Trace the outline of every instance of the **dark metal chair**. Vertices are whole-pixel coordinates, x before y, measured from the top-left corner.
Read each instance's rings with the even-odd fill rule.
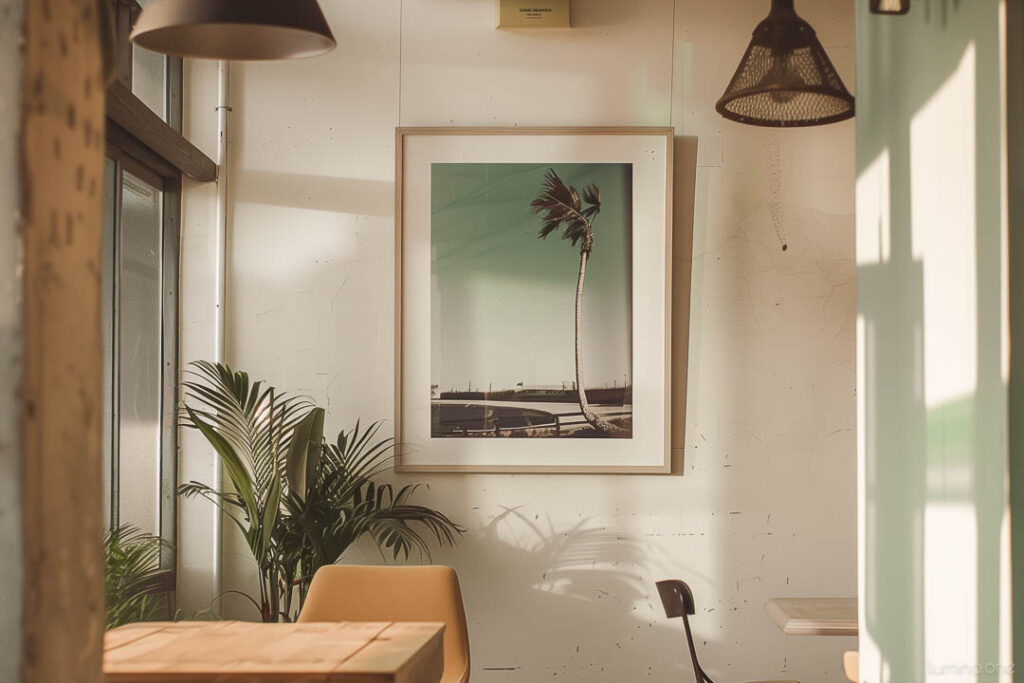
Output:
[[[688,617],[695,614],[695,604],[692,592],[688,585],[680,580],[663,580],[656,583],[667,618],[681,617],[683,621],[687,642],[695,676],[697,683],[714,683],[702,668],[699,663]],[[795,681],[762,681],[758,683],[799,683]]]

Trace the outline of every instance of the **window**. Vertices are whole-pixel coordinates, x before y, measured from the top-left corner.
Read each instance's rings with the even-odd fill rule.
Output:
[[[161,558],[163,584],[173,596],[175,573],[177,457],[177,292],[181,182],[183,173],[203,182],[216,178],[216,165],[181,136],[181,61],[132,46],[127,37],[143,6],[136,0],[110,0],[117,30],[117,79],[107,91],[105,206],[102,270],[102,317],[104,348],[104,414],[103,419],[105,522],[109,529],[129,524],[168,542]],[[173,597],[167,606],[173,612]]]
[[[128,523],[173,543],[175,538],[176,434],[175,421],[177,358],[177,301],[179,184],[150,171],[120,149],[111,147],[106,160],[106,214],[103,247],[103,322],[105,353],[104,382],[104,436],[106,501],[105,521],[110,528]],[[167,565],[173,569],[173,554],[168,553]]]
[[[168,63],[171,59],[166,56],[151,52],[133,45],[132,68],[132,92],[146,105],[166,122],[168,121],[169,98],[167,90],[168,76]]]
[[[148,0],[117,0],[116,15],[119,55],[118,78],[142,103],[176,131],[180,133],[181,127],[180,119],[181,109],[180,96],[181,60],[143,49],[131,43],[128,39],[131,29]]]

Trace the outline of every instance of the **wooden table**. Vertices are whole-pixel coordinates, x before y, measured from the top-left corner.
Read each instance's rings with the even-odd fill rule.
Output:
[[[858,604],[856,598],[774,598],[767,601],[765,610],[787,635],[813,635],[858,636]]]
[[[443,670],[443,623],[379,623],[357,622],[285,624],[264,624],[226,621],[209,622],[156,622],[127,625],[106,633],[104,647],[104,680],[113,683],[150,683],[156,681],[243,681],[254,683],[268,681],[367,683],[439,683]]]

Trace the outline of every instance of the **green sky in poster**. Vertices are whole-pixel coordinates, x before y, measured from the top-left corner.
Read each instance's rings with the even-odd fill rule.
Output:
[[[597,184],[602,194],[602,210],[594,224],[595,243],[588,263],[584,295],[584,376],[587,389],[631,384],[631,270],[632,164],[499,164],[435,163],[431,170],[431,248],[432,252],[431,313],[431,380],[442,392],[451,389],[511,389],[521,382],[526,386],[561,386],[574,380],[574,309],[580,250],[556,234],[540,240],[541,218],[531,212],[530,203],[540,193],[545,171],[552,167],[566,183],[580,190],[588,184]]]

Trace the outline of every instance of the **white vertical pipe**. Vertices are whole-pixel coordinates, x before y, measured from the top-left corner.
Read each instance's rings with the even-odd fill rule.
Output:
[[[215,231],[215,298],[214,361],[220,363],[225,361],[226,316],[225,318],[228,232],[228,152],[230,101],[230,62],[221,59],[218,63],[218,98],[217,102],[218,132],[217,160],[218,168]],[[212,559],[212,581],[216,597],[223,592],[223,515],[219,513],[214,516],[214,551]],[[219,492],[223,489],[223,471],[218,459],[213,474],[213,488]]]

